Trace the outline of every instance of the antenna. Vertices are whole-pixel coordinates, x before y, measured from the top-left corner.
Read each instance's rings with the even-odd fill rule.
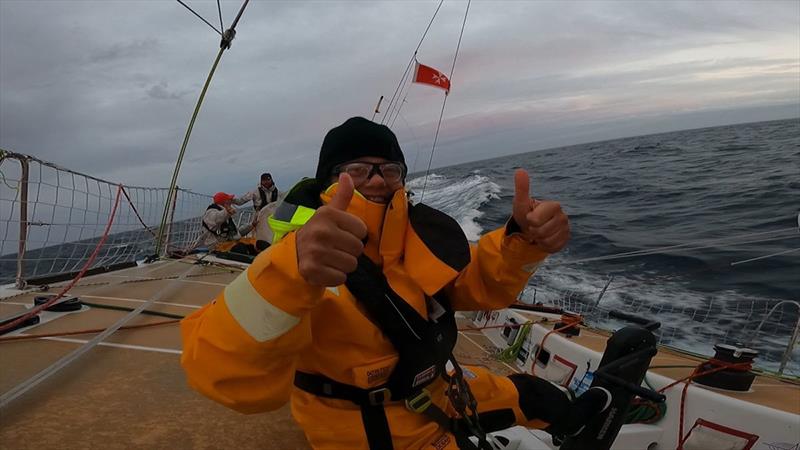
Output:
[[[376,115],[380,113],[379,109],[384,97],[385,96],[381,95],[376,106],[372,117],[372,121],[374,121]]]

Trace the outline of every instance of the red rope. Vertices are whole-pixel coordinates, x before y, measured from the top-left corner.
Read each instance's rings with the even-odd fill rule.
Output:
[[[659,393],[662,393],[668,389],[682,382],[685,382],[681,395],[679,426],[679,442],[676,450],[683,450],[683,445],[688,437],[684,435],[685,405],[688,388],[692,380],[696,378],[727,369],[736,370],[750,370],[752,366],[751,362],[737,363],[730,363],[711,358],[708,362],[718,367],[700,372],[699,371],[699,366],[688,376],[680,379],[658,390]]]
[[[65,295],[83,276],[93,263],[106,240],[110,231],[120,200],[120,194],[122,190],[122,186],[118,185],[115,202],[106,227],[104,233],[89,259],[81,270],[71,282],[56,296],[43,304],[33,308],[27,313],[20,317],[10,322],[0,326],[0,335],[13,329],[18,325],[24,322],[55,303]]]
[[[658,390],[659,393],[662,393],[668,389],[676,385],[686,381],[690,381],[695,378],[723,370],[728,369],[745,366],[751,367],[751,363],[726,363],[725,365],[716,367],[702,372],[697,373],[697,369],[690,375],[682,378]]]
[[[747,372],[752,369],[752,362],[733,363],[715,358],[710,358],[707,363],[717,367],[725,367],[733,371]]]
[[[559,328],[555,328],[544,335],[540,343],[531,366],[531,375],[535,375],[536,364],[542,350],[543,350],[546,339],[552,334],[557,332],[561,332],[578,325],[581,323],[582,319],[581,315],[566,314],[561,315],[561,321],[567,324]]]

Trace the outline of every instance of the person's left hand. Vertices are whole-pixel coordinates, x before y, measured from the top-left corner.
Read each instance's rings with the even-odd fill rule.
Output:
[[[552,201],[540,201],[530,197],[529,186],[529,176],[526,170],[520,168],[515,171],[515,190],[512,217],[519,227],[524,238],[532,244],[549,253],[555,253],[561,250],[567,243],[570,237],[570,227],[567,215],[563,212],[559,203]]]

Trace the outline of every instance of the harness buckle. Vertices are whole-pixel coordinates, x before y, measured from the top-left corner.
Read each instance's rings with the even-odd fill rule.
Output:
[[[387,388],[381,388],[369,392],[368,397],[369,403],[374,406],[382,405],[390,400],[391,396],[391,391]]]
[[[454,376],[450,378],[448,387],[446,390],[446,394],[454,409],[463,416],[469,415],[470,411],[474,413],[477,409],[477,402],[471,391],[470,387],[459,371]]]
[[[407,408],[411,411],[416,413],[421,414],[432,404],[432,402],[429,391],[427,389],[423,389],[418,394],[412,397],[407,398],[405,402]]]

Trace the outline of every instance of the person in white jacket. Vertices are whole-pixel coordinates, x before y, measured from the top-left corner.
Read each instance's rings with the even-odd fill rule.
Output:
[[[279,194],[278,190],[274,184],[272,177],[270,173],[263,173],[260,178],[260,184],[253,190],[240,197],[233,199],[233,204],[242,205],[251,201],[256,212],[260,211],[265,206],[278,200]]]
[[[225,242],[229,243],[238,241],[248,234],[257,225],[258,219],[254,218],[253,222],[244,226],[240,229],[236,226],[232,218],[237,211],[233,206],[235,195],[219,192],[214,195],[212,204],[207,207],[202,219],[202,226],[204,230],[193,247],[207,247],[211,252]],[[255,255],[260,249],[250,244],[242,243],[235,243],[229,251]]]

